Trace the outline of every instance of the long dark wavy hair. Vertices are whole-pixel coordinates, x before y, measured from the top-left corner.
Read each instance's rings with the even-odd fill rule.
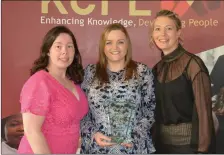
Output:
[[[81,57],[76,40],[74,35],[71,30],[64,26],[57,26],[55,27],[54,27],[48,31],[43,40],[40,52],[40,54],[39,58],[35,60],[32,68],[30,74],[32,75],[36,73],[37,71],[41,70],[45,70],[49,63],[49,58],[48,54],[50,49],[52,45],[56,39],[61,33],[65,33],[71,36],[75,50],[75,54],[74,59],[70,66],[67,68],[66,75],[73,81],[77,84],[80,84],[83,80],[84,73],[82,63]]]

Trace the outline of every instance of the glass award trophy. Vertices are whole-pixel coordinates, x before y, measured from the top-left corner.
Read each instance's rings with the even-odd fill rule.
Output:
[[[108,100],[106,109],[108,113],[109,128],[109,132],[111,135],[111,142],[114,143],[120,144],[120,143],[124,142],[128,143],[131,139],[131,133],[133,128],[136,112],[136,105],[134,102],[128,101],[109,101]]]

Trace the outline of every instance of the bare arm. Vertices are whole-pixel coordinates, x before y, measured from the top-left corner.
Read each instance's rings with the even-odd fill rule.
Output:
[[[42,116],[35,115],[31,113],[23,113],[22,115],[23,119],[24,129],[24,133],[27,138],[30,145],[35,155],[36,154],[51,154],[51,153],[46,140],[41,130],[41,128],[45,118],[46,117]]]

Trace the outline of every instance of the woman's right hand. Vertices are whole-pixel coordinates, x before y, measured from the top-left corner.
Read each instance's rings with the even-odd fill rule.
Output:
[[[111,141],[111,138],[102,134],[103,133],[97,132],[96,132],[93,137],[98,145],[102,147],[115,145],[117,143],[113,143],[109,142]]]

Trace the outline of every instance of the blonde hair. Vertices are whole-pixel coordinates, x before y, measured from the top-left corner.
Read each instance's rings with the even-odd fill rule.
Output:
[[[159,17],[167,17],[173,20],[175,24],[176,28],[177,31],[181,29],[182,29],[182,23],[179,17],[179,15],[174,12],[173,12],[169,10],[162,10],[158,12],[157,12],[153,22],[152,23],[151,28],[151,32],[155,31],[154,30],[154,26],[155,20]],[[153,43],[153,40],[151,35],[150,43]],[[183,41],[180,37],[179,40],[179,42],[183,43]]]
[[[157,13],[154,20],[155,22],[155,18],[156,19],[159,17],[167,17],[173,20],[175,24],[177,30],[180,30],[182,27],[182,23],[178,15],[177,13],[176,15],[176,13],[169,10],[162,10],[158,12]],[[152,27],[154,30],[154,22],[152,23]]]

